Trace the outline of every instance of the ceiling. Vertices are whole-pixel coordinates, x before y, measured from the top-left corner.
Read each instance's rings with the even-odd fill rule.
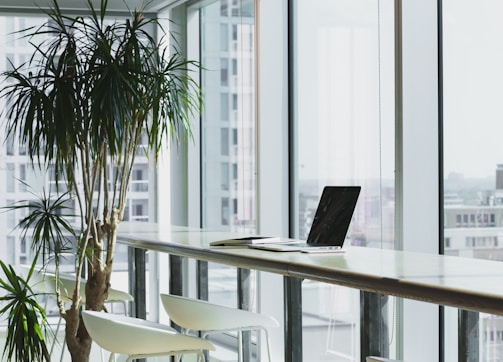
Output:
[[[119,12],[128,11],[128,9],[136,9],[141,8],[142,4],[146,4],[144,8],[145,12],[158,12],[169,5],[179,1],[173,0],[108,0],[108,12]],[[28,12],[38,11],[39,8],[45,8],[53,2],[50,0],[0,0],[0,11],[17,12]],[[60,8],[73,11],[81,11],[87,9],[87,0],[57,0]],[[97,9],[100,5],[100,0],[92,0],[92,2]]]

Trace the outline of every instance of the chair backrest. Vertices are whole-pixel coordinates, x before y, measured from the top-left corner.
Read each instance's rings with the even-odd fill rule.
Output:
[[[217,330],[229,330],[250,327],[261,327],[266,328],[279,326],[279,323],[274,319],[268,316],[248,311],[217,305],[204,301],[184,297],[165,294],[161,294],[161,300],[164,307],[171,320],[180,326],[187,329],[208,331]]]
[[[35,291],[41,293],[53,294],[55,291],[53,283],[50,283],[46,274],[40,270],[34,270],[31,276],[29,283],[31,288]],[[31,266],[25,265],[20,265],[17,271],[23,278],[27,277]],[[51,280],[54,282],[54,279]]]
[[[55,273],[47,272],[40,270],[34,270],[31,279],[31,287],[35,290],[41,293],[52,294],[56,294],[56,277]],[[62,298],[66,301],[71,301],[76,280],[74,275],[67,273],[59,273],[59,287]],[[133,297],[127,293],[110,287],[109,290],[107,302],[117,302],[132,301]],[[80,289],[81,305],[86,303],[85,294],[86,280],[81,277],[80,284]],[[20,273],[24,276],[28,275],[29,267],[27,266],[20,266]]]

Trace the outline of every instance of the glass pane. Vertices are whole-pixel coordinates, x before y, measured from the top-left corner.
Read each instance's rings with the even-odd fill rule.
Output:
[[[30,192],[39,193],[43,190],[55,192],[55,182],[54,167],[49,167],[48,171],[31,167],[26,147],[19,145],[17,138],[11,137],[4,145],[5,129],[1,127],[0,134],[2,146],[0,150],[0,177],[4,186],[0,188],[0,206],[10,205],[23,200],[28,200],[37,197]],[[13,69],[30,60],[34,48],[29,44],[44,40],[48,35],[42,32],[33,38],[23,37],[19,31],[30,27],[37,28],[47,22],[47,18],[42,16],[16,16],[13,12],[0,17],[0,72]],[[14,212],[0,212],[0,249],[4,251],[9,262],[16,266],[22,263],[31,262],[30,253],[31,239],[21,242],[21,230],[12,230],[21,220],[26,215],[26,211],[18,210]],[[157,199],[149,194],[149,161],[143,149],[136,158],[136,163],[131,190],[128,197],[134,200],[132,207],[126,210],[126,219],[144,221],[149,220],[149,211],[153,208],[148,201]],[[121,261],[114,264],[114,269],[119,271],[126,276],[127,268],[126,260],[127,250],[123,247],[117,247],[115,259]],[[65,255],[62,261],[64,271],[72,271],[74,264],[74,256]],[[127,277],[113,285],[116,289],[128,290]],[[65,192],[67,188],[65,182],[59,182],[59,192]],[[0,101],[0,109],[4,109],[6,101],[3,97]],[[73,205],[77,214],[77,205]],[[135,217],[130,217],[129,212],[131,208],[131,214]],[[25,186],[19,180],[26,182]]]
[[[204,106],[201,123],[201,163],[202,167],[201,192],[202,226],[207,229],[235,231],[250,233],[254,232],[256,227],[255,205],[255,88],[254,41],[250,44],[255,35],[253,1],[235,1],[220,0],[203,7],[200,12],[201,62],[204,68],[201,81],[204,97]],[[208,274],[209,298],[211,302],[232,307],[238,307],[237,288],[237,269],[219,264],[209,264]],[[234,349],[237,341],[234,334],[230,339],[226,336],[220,341]],[[254,293],[255,273],[252,272],[250,284]],[[256,298],[252,297],[251,308],[255,309]]]
[[[11,193],[15,192],[16,177],[15,174],[15,165],[16,164],[8,162],[6,166],[6,191]]]
[[[296,1],[294,16],[294,81],[295,85],[294,106],[296,158],[295,162],[296,206],[295,211],[296,237],[306,239],[324,185],[361,185],[362,189],[345,245],[369,246],[383,248],[394,248],[394,123],[393,2],[372,0],[343,0],[337,1],[315,0]],[[359,359],[359,291],[308,281],[303,282],[304,361],[332,360],[337,361],[351,361]]]
[[[201,9],[201,62],[205,69],[202,73],[202,86],[205,102],[201,124],[202,136],[202,227],[214,230],[225,230],[252,233],[256,229],[255,206],[255,93],[254,41],[250,42],[255,36],[253,1],[237,2],[222,0],[211,3]],[[209,273],[210,301],[235,307],[237,303],[236,282],[236,269],[212,264]],[[221,35],[215,36],[215,30]]]
[[[254,36],[254,15],[244,17],[248,12],[235,16],[223,16],[223,9],[227,9],[228,1],[214,3],[201,9],[201,47],[202,51],[201,60],[205,69],[202,75],[202,86],[205,98],[205,107],[202,121],[203,173],[203,227],[215,229],[243,231],[253,231],[255,227],[254,205],[255,201],[255,144],[254,140],[255,126],[255,93],[253,60],[254,56],[254,49],[250,47],[247,41],[249,36]],[[235,33],[231,40],[228,36],[217,37],[204,35],[211,34],[210,29],[220,29],[220,34]],[[238,173],[222,172],[226,163],[228,171],[237,166]],[[235,202],[239,205],[237,210],[227,207]],[[232,179],[221,179],[231,175]],[[228,70],[232,64],[232,73]]]
[[[486,259],[503,260],[503,151],[501,140],[503,110],[500,105],[503,97],[503,67],[503,43],[499,40],[503,30],[503,24],[499,15],[503,10],[503,2],[484,0],[475,3],[467,0],[443,0],[443,38],[444,122],[444,254]],[[475,350],[469,351],[477,361],[501,361],[503,357],[503,317],[480,313],[478,331],[472,332],[480,337]],[[445,340],[453,344],[446,346],[446,360],[457,359],[456,352],[457,330],[456,318],[450,318],[451,323],[446,323]]]

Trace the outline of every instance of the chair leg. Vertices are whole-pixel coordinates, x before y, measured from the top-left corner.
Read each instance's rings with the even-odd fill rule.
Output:
[[[204,358],[203,357],[203,362],[208,361],[209,361],[209,355],[210,351],[206,350],[201,352],[203,354]],[[210,334],[204,331],[201,331],[200,339],[201,338],[206,340],[208,336]]]
[[[243,348],[242,343],[243,345],[242,331],[238,331],[238,361],[241,362],[243,361]]]
[[[61,323],[62,319],[61,315],[60,314],[58,321],[57,327],[55,332],[54,333],[54,337],[52,342],[50,351],[50,355],[53,355],[53,351],[56,343],[57,343],[57,338]]]
[[[206,358],[203,352],[204,351],[198,351],[197,354],[197,361],[200,362],[206,362]]]
[[[61,349],[60,362],[63,362],[64,354],[66,346],[66,334],[63,339],[63,341],[61,345]],[[59,321],[57,330],[59,330],[61,321],[61,315],[60,317],[60,321]]]
[[[120,302],[123,304],[124,314],[125,315],[127,316],[128,314],[128,301],[124,300]]]
[[[271,358],[270,343],[269,337],[267,329],[264,328],[263,331],[265,332],[266,342],[267,351],[268,357],[268,361],[271,362],[272,362]]]

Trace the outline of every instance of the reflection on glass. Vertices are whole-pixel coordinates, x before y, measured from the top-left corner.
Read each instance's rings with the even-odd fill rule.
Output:
[[[248,2],[235,2],[220,0],[201,9],[201,61],[205,69],[202,75],[202,86],[205,99],[205,104],[202,122],[203,186],[203,223],[206,228],[247,232],[255,230],[255,113],[254,52],[253,42],[248,41],[254,37],[254,14]],[[219,29],[220,36],[205,36],[214,33],[209,29]]]
[[[201,124],[202,144],[202,227],[213,230],[225,230],[252,233],[256,229],[255,206],[255,91],[254,38],[255,34],[254,1],[240,1],[220,0],[203,7],[200,12],[201,26],[201,62],[204,67],[202,74],[202,86],[205,102]],[[233,307],[237,307],[237,269],[217,264],[209,264],[209,298],[212,302]],[[215,31],[220,33],[215,37]]]
[[[503,31],[503,24],[499,16],[503,10],[503,3],[495,1],[480,1],[476,3],[466,0],[447,0],[443,3],[444,113],[444,254],[503,261],[503,149],[501,143],[503,109],[501,108],[503,73],[503,44],[500,40],[500,35]],[[498,316],[479,314],[479,351],[473,351],[480,361],[503,361],[503,319]],[[456,341],[457,327],[454,322],[446,326],[446,340]],[[454,349],[447,346],[446,351]]]
[[[30,200],[36,197],[35,194],[43,190],[55,192],[56,186],[54,171],[54,167],[49,166],[47,170],[30,167],[26,147],[18,143],[17,139],[10,138],[7,142],[2,144],[0,151],[0,178],[6,187],[0,189],[0,205],[4,206],[24,200]],[[0,17],[0,72],[18,67],[31,59],[34,49],[30,43],[36,44],[45,40],[48,35],[43,31],[32,38],[24,37],[20,31],[29,27],[35,29],[42,26],[48,19],[43,16],[16,16],[12,13]],[[126,208],[125,220],[149,221],[149,180],[148,176],[149,162],[143,150],[139,150],[131,187],[128,197],[134,200],[131,207]],[[30,252],[31,240],[21,241],[21,233],[19,229],[12,230],[23,216],[18,212],[6,212],[0,214],[0,249],[4,250],[9,262],[16,266],[30,261]],[[62,258],[61,262],[65,271],[72,271],[74,264],[73,259]],[[127,249],[119,247],[114,258],[122,261],[127,255]],[[114,263],[114,270],[127,270],[127,263]],[[127,290],[127,277],[119,284],[114,284],[116,288]],[[67,184],[59,181],[58,188],[59,193],[67,192]],[[3,127],[0,131],[0,139],[5,139],[5,132]],[[0,109],[3,109],[5,100],[3,97],[0,101]],[[26,182],[25,186],[19,180]]]
[[[337,1],[315,0],[295,1],[294,80],[295,85],[294,110],[296,132],[295,141],[297,156],[295,167],[296,177],[296,237],[304,240],[307,236],[324,185],[361,185],[362,189],[345,245],[352,245],[393,248],[394,244],[394,153],[393,2],[372,0],[343,0]],[[304,333],[304,361],[332,360],[337,361],[351,361],[359,359],[359,295],[357,291],[311,282],[303,281]]]

